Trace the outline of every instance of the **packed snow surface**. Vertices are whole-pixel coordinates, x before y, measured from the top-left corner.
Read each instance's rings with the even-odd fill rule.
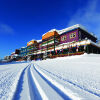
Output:
[[[8,64],[0,65],[0,100],[11,100],[12,99],[17,86],[17,84],[19,80],[19,78],[23,70],[28,64],[29,63],[16,63],[18,64],[11,63],[13,64]]]
[[[62,58],[48,59],[43,61],[39,61],[35,62],[36,67],[37,67],[47,75],[52,78],[56,80],[58,82],[62,84],[63,84],[63,86],[73,91],[73,93],[75,93],[79,95],[79,96],[83,98],[81,99],[94,100],[98,99],[100,100],[100,55],[90,54],[91,55],[86,54],[79,56],[62,57]]]
[[[23,62],[17,62],[6,64],[1,64],[0,67],[0,100],[100,100],[100,55],[98,54],[83,54],[85,55],[77,56],[63,57],[52,59],[43,60],[39,61]]]

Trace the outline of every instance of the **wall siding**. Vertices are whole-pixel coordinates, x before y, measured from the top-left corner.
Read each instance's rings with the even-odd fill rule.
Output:
[[[79,39],[78,33],[78,29],[75,30],[70,32],[67,32],[61,35],[60,38],[60,43],[65,43],[74,41],[78,41]],[[70,40],[70,34],[73,33],[76,32],[76,37],[75,38],[71,38]],[[66,35],[67,36],[66,40],[62,41],[61,38]]]

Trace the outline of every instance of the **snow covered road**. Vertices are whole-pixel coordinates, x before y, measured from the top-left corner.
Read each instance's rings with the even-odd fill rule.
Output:
[[[8,64],[0,65],[0,100],[100,100],[100,64],[99,59],[100,61],[100,55],[81,55],[83,56],[66,57],[62,58],[50,59],[42,61],[40,61],[17,63]]]

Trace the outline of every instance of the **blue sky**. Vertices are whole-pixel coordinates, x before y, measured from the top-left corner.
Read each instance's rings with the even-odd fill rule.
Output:
[[[90,32],[94,32],[100,40],[100,10],[99,6],[100,4],[100,0],[0,0],[0,58],[2,58],[7,55],[8,55],[16,49],[21,47],[26,46],[27,42],[33,39],[37,39],[38,40],[42,38],[42,34],[43,34],[51,29],[55,29],[54,28],[58,29],[62,29],[75,24],[81,24],[87,28]]]

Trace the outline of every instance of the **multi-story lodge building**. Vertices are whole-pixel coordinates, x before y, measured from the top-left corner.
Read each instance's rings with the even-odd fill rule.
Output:
[[[73,26],[72,26],[62,30],[57,30],[55,29],[51,30],[48,32],[42,35],[42,40],[38,41],[34,40],[30,40],[32,41],[28,42],[26,47],[20,49],[20,56],[25,58],[26,56],[26,58],[30,57],[32,59],[41,59],[49,57],[50,58],[63,56],[76,55],[82,54],[86,52],[87,53],[95,53],[100,54],[100,45],[99,45],[95,42],[97,42],[97,37],[93,34],[89,32],[82,26],[78,24]]]

